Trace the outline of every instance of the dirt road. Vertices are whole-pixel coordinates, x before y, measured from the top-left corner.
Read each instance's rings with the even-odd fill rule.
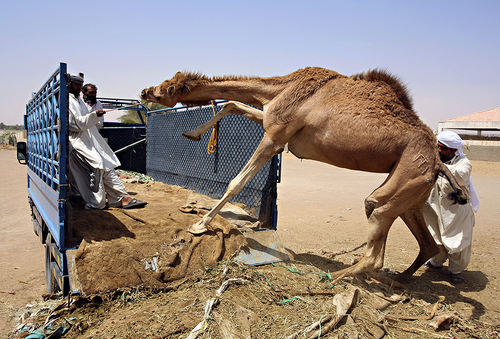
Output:
[[[15,151],[0,149],[0,171],[2,179],[1,183],[0,208],[0,232],[1,236],[0,245],[0,337],[6,337],[16,323],[14,316],[18,309],[37,300],[41,300],[41,294],[46,293],[45,283],[44,260],[44,249],[33,231],[28,200],[28,195],[26,185],[26,166],[18,164]]]
[[[366,241],[366,221],[363,204],[364,199],[385,179],[386,175],[350,171],[311,161],[302,161],[289,154],[284,154],[283,163],[282,181],[278,186],[278,206],[279,210],[278,231],[284,246],[306,259],[308,254],[318,255],[346,263],[363,255]],[[15,327],[17,310],[26,304],[36,302],[45,291],[44,254],[43,247],[33,232],[27,200],[26,181],[26,167],[18,164],[13,150],[0,150],[0,170],[2,174],[2,195],[0,199],[0,227],[2,238],[0,245],[0,336],[5,337]],[[473,162],[473,175],[475,187],[481,199],[481,206],[476,218],[472,259],[469,267],[465,274],[466,284],[455,286],[448,284],[446,270],[439,272],[426,272],[421,268],[407,286],[412,292],[421,296],[430,291],[447,296],[445,301],[469,315],[486,322],[496,324],[500,323],[500,298],[499,267],[495,260],[500,254],[500,248],[497,244],[500,238],[500,209],[495,205],[500,199],[500,163],[486,162]],[[401,272],[412,262],[418,251],[417,242],[399,219],[390,230],[384,267],[390,270]]]

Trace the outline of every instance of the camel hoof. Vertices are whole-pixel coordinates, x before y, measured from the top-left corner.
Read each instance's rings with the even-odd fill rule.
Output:
[[[191,132],[186,132],[182,133],[183,136],[191,140],[196,141],[200,141],[201,139],[200,135],[193,133],[193,131],[189,131]]]
[[[194,225],[189,226],[187,230],[190,233],[194,235],[200,235],[206,233],[208,230],[208,228],[202,225],[198,224],[194,224]]]
[[[406,275],[405,272],[401,273],[400,273],[395,276],[394,277],[393,279],[398,282],[402,284],[407,283],[409,282],[412,276],[412,275],[407,274]]]

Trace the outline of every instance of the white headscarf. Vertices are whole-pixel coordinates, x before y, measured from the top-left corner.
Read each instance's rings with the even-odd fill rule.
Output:
[[[459,157],[464,157],[465,155],[462,150],[463,142],[460,136],[456,133],[451,131],[445,130],[440,133],[437,137],[438,141],[447,147],[453,149],[457,149],[455,154],[461,156]],[[479,207],[479,198],[475,190],[474,186],[472,182],[472,177],[470,177],[469,185],[471,205],[476,213]]]
[[[451,131],[445,130],[440,133],[437,137],[438,141],[447,147],[453,149],[457,149],[457,152],[455,154],[460,156],[462,157],[466,155],[462,152],[463,141],[460,136],[456,133]]]

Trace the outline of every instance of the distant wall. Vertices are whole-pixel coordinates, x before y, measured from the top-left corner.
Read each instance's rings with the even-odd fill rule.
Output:
[[[489,161],[500,162],[500,146],[473,145],[463,146],[463,151],[470,160]]]
[[[17,141],[24,140],[27,138],[27,131],[25,130],[0,130],[0,144],[7,144],[8,142],[8,137],[5,135],[9,134],[14,133],[16,142]]]

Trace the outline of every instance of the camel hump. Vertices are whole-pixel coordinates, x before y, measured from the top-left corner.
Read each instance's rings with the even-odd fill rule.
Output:
[[[376,68],[378,69],[369,70],[362,73],[354,74],[350,78],[354,80],[361,80],[373,82],[382,82],[387,84],[394,90],[397,97],[402,103],[406,109],[413,110],[413,105],[411,96],[410,96],[406,85],[402,81],[401,79],[385,70],[380,69]]]

